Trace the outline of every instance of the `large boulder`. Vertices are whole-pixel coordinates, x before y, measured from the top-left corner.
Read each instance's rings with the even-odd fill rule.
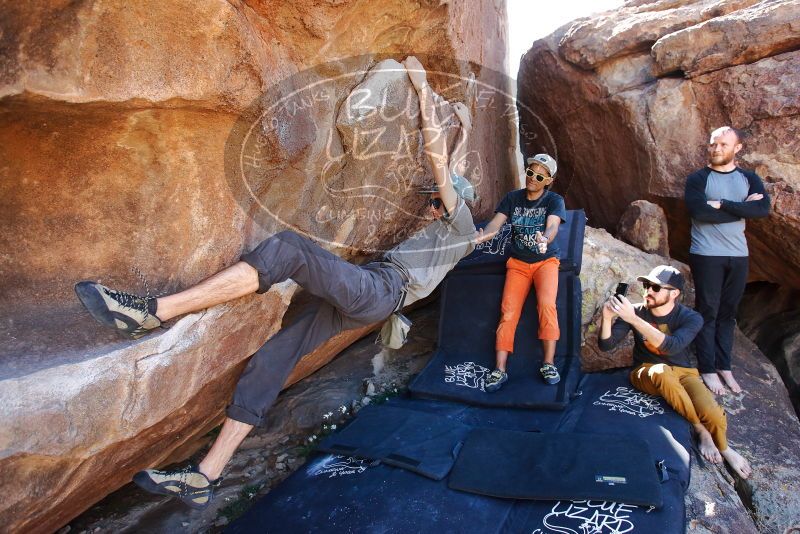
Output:
[[[751,278],[800,288],[800,139],[796,117],[800,106],[800,54],[797,50],[800,5],[789,0],[709,2],[682,0],[627,3],[620,9],[570,23],[544,39],[535,42],[521,62],[518,87],[523,149],[531,153],[546,150],[558,156],[561,171],[554,187],[565,195],[569,206],[585,208],[592,223],[613,232],[629,203],[643,198],[664,208],[669,222],[670,251],[680,260],[688,259],[689,217],[682,198],[686,175],[706,164],[705,148],[710,131],[726,123],[741,129],[748,135],[738,163],[760,173],[772,198],[773,209],[769,218],[747,222],[751,254]]]
[[[505,14],[501,0],[451,4],[407,2],[312,2],[142,1],[133,5],[102,0],[73,2],[1,3],[0,36],[0,226],[0,305],[5,310],[0,327],[0,476],[5,493],[0,510],[4,530],[50,532],[127,481],[136,470],[188,455],[192,438],[217,424],[246,358],[280,327],[297,291],[292,283],[178,320],[170,329],[135,342],[123,341],[93,323],[75,299],[71,285],[85,278],[137,293],[168,294],[197,282],[230,264],[265,237],[287,228],[306,234],[330,250],[357,262],[376,255],[422,224],[422,200],[411,188],[384,188],[391,177],[406,187],[432,179],[421,147],[416,96],[397,61],[414,52],[429,70],[431,86],[442,95],[439,116],[455,127],[449,102],[465,101],[475,123],[467,157],[481,200],[473,209],[478,219],[489,214],[500,194],[511,187],[512,130],[506,110],[508,84],[500,74],[505,58]],[[342,334],[309,356],[292,380],[312,372],[372,327]],[[354,187],[383,186],[384,195],[339,194]],[[476,86],[495,94],[495,106],[479,101]],[[369,146],[368,160],[355,147]],[[382,173],[394,161],[395,174]],[[348,115],[356,106],[364,115]],[[456,128],[447,129],[451,144]]]
[[[668,232],[666,214],[660,206],[644,200],[638,200],[631,203],[625,211],[619,221],[617,231],[617,237],[622,240],[637,247],[646,252],[669,257]]]

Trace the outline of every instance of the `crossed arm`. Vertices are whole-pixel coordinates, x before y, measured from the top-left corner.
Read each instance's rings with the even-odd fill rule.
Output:
[[[692,174],[687,180],[685,188],[685,202],[688,210],[692,218],[702,222],[716,224],[726,223],[738,221],[740,218],[730,213],[721,210],[708,203],[705,193],[705,185],[698,174]]]
[[[770,207],[770,201],[760,178],[753,174],[747,176],[750,185],[747,198],[743,202],[738,202],[724,199],[720,200],[707,200],[705,193],[705,186],[699,174],[693,174],[687,180],[685,188],[685,202],[692,218],[702,222],[717,224],[737,221],[743,218],[760,218],[768,216]]]

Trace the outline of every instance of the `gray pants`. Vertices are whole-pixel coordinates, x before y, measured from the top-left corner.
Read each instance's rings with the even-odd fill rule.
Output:
[[[311,352],[324,342],[340,332],[383,320],[390,315],[399,301],[404,283],[402,276],[398,270],[385,263],[373,263],[362,266],[356,266],[323,249],[311,241],[292,232],[284,231],[270,237],[241,259],[259,272],[259,293],[266,292],[270,286],[290,278],[315,297],[290,326],[283,328],[271,338],[253,355],[237,384],[232,404],[227,409],[228,418],[260,427],[265,421],[265,416],[300,357]]]

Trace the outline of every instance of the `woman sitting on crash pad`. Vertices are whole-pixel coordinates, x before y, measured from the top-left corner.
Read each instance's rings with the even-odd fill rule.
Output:
[[[510,255],[506,265],[506,278],[502,298],[500,322],[497,329],[496,346],[496,368],[485,381],[484,388],[487,392],[497,391],[508,379],[506,368],[508,355],[514,351],[514,337],[524,303],[533,284],[536,292],[539,323],[538,336],[543,345],[543,362],[540,372],[545,382],[556,385],[561,378],[554,362],[556,343],[560,336],[556,305],[559,265],[559,249],[554,242],[560,225],[566,218],[564,198],[549,190],[557,169],[557,162],[548,154],[539,154],[527,159],[526,187],[509,193],[503,198],[495,211],[495,215],[483,231],[485,236],[494,235],[508,220],[512,227]]]

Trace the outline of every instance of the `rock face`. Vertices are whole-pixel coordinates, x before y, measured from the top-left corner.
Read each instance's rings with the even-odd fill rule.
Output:
[[[766,280],[800,289],[800,151],[797,114],[800,109],[800,31],[800,5],[793,1],[736,0],[721,2],[666,0],[652,2],[627,2],[622,8],[566,25],[547,38],[535,42],[521,62],[518,93],[520,101],[521,141],[526,154],[546,150],[558,156],[560,171],[554,189],[565,194],[569,207],[585,207],[592,224],[613,231],[630,202],[643,199],[661,206],[668,216],[670,249],[677,258],[687,260],[689,237],[689,218],[682,199],[686,175],[706,164],[705,148],[710,130],[726,124],[740,128],[748,135],[738,161],[742,167],[753,169],[765,180],[774,208],[769,218],[748,222],[752,280]]]
[[[754,468],[754,473],[746,482],[732,476],[724,468],[719,470],[730,483],[723,492],[729,494],[734,487],[754,521],[757,531],[766,533],[791,531],[800,525],[800,450],[796,445],[800,440],[800,426],[780,377],[774,366],[749,339],[737,331],[732,366],[743,379],[740,383],[746,392],[739,395],[728,394],[718,399],[728,415],[728,434],[731,446],[748,458]],[[713,533],[720,520],[707,512],[698,519]],[[706,492],[708,501],[720,487],[718,483],[708,485]],[[742,532],[742,528],[735,522],[725,526],[728,533]]]
[[[669,253],[667,220],[663,209],[657,205],[644,200],[638,200],[631,203],[621,217],[617,229],[617,237],[622,240],[637,247],[646,252],[668,257]]]
[[[0,226],[0,307],[0,481],[7,491],[0,507],[0,521],[10,531],[52,531],[128,480],[134,471],[186,454],[191,438],[217,424],[245,358],[277,330],[296,290],[292,283],[275,288],[265,297],[250,297],[180,319],[170,330],[128,343],[93,324],[74,298],[72,284],[88,278],[129,291],[165,295],[195,283],[230,264],[264,238],[286,227],[306,234],[338,254],[357,261],[375,255],[421,225],[422,201],[412,187],[431,179],[420,143],[416,97],[396,62],[415,53],[431,73],[430,85],[446,99],[438,111],[452,145],[458,125],[449,102],[465,101],[474,118],[466,161],[482,200],[473,209],[477,219],[487,216],[501,193],[511,188],[511,130],[504,97],[505,15],[501,0],[449,3],[363,2],[145,1],[133,5],[89,0],[76,2],[0,3]],[[365,331],[345,333],[317,350],[297,377],[318,367]],[[476,87],[492,87],[496,108],[481,100]]]
[[[772,284],[759,283],[750,285],[745,292],[737,319],[741,331],[755,342],[763,353],[768,355],[778,370],[783,379],[797,413],[800,414],[800,308],[797,304],[800,298],[800,292],[788,290]]]

